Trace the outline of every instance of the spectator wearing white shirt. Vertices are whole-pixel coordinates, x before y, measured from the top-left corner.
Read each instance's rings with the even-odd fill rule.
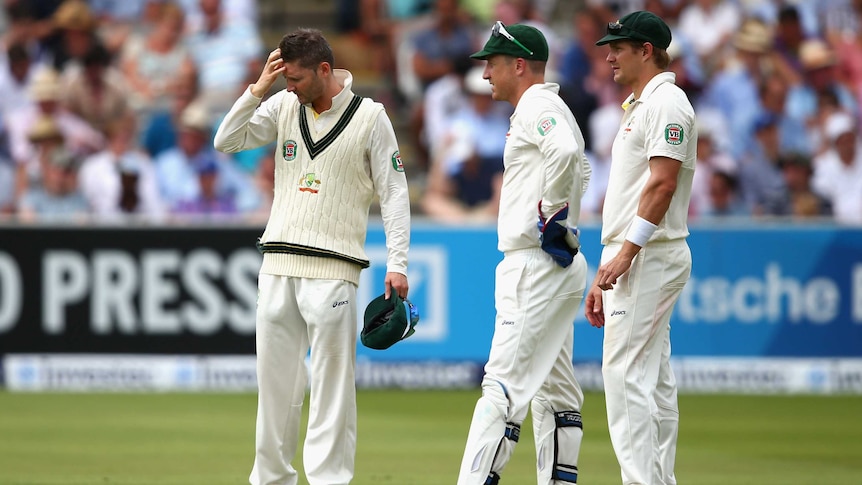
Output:
[[[827,119],[824,131],[826,136],[832,143],[831,149],[814,159],[814,171],[812,183],[813,190],[825,198],[831,203],[834,216],[836,221],[843,224],[862,225],[862,150],[856,124],[849,114],[841,112],[833,114]]]
[[[127,116],[124,120],[111,126],[108,131],[108,145],[105,150],[88,157],[84,160],[79,173],[79,181],[81,189],[90,204],[93,215],[97,221],[122,221],[127,216],[137,216],[152,222],[161,220],[165,213],[156,181],[155,171],[150,157],[135,145],[135,119]]]

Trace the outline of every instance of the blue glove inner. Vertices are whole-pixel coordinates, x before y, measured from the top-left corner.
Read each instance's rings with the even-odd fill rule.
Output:
[[[579,245],[577,239],[577,229],[567,227],[568,208],[568,204],[546,219],[542,216],[540,201],[537,227],[540,232],[540,238],[541,248],[551,256],[557,264],[565,268],[569,266],[579,251]]]

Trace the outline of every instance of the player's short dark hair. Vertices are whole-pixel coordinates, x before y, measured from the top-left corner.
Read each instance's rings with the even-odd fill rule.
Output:
[[[283,37],[279,44],[282,58],[284,62],[297,62],[301,67],[309,69],[314,69],[323,62],[328,62],[331,67],[334,63],[334,56],[330,45],[320,30],[314,29],[301,28]]]
[[[653,59],[657,67],[663,70],[668,68],[671,62],[670,56],[666,49],[661,49],[653,44]],[[630,47],[637,50],[643,49],[646,42],[634,39],[626,39],[620,41],[630,45]]]

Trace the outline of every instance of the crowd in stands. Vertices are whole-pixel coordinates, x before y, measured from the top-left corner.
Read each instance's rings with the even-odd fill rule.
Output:
[[[698,159],[690,219],[777,217],[862,224],[862,151],[859,147],[859,98],[862,93],[862,0],[589,0],[566,2],[555,0],[361,0],[360,22],[353,26],[374,49],[394,53],[381,76],[395,86],[408,108],[412,137],[421,148],[416,164],[428,167],[428,181],[420,202],[423,212],[444,221],[492,220],[503,143],[494,144],[495,126],[505,123],[511,112],[499,106],[482,111],[474,101],[483,94],[472,88],[471,65],[463,65],[463,58],[481,46],[493,21],[528,23],[545,33],[551,51],[546,79],[561,84],[561,94],[574,112],[585,135],[593,177],[582,207],[587,220],[600,218],[612,142],[622,116],[621,104],[629,94],[613,83],[606,48],[593,45],[603,35],[607,24],[634,10],[653,10],[672,26],[671,67],[698,113]],[[477,173],[483,174],[480,182],[464,183]],[[471,130],[457,120],[468,120]]]
[[[502,156],[512,107],[493,100],[480,63],[468,58],[483,45],[494,21],[531,24],[545,33],[551,51],[546,79],[557,84],[584,132],[593,178],[581,208],[587,221],[600,219],[612,142],[622,116],[621,103],[629,94],[614,83],[605,48],[593,45],[610,23],[633,10],[653,10],[672,27],[671,66],[698,115],[698,158],[690,212],[691,220],[781,217],[862,225],[862,155],[859,100],[862,95],[862,0],[339,0],[332,35],[343,36],[369,54],[368,71],[353,72],[359,85],[364,75],[375,84],[369,94],[386,105],[402,144],[412,147],[407,163],[416,214],[447,223],[495,221],[503,167]],[[111,222],[129,220],[162,223],[187,219],[265,221],[272,201],[274,146],[228,156],[213,149],[211,141],[216,126],[239,94],[257,79],[269,48],[263,45],[256,0],[2,0],[0,50],[0,214],[27,220]]]

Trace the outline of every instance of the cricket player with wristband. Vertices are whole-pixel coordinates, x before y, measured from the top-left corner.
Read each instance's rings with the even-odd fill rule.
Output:
[[[528,409],[532,412],[537,460],[537,481],[538,485],[577,483],[579,451],[583,434],[581,416],[583,394],[573,372],[572,359],[574,321],[586,288],[586,260],[579,250],[577,227],[581,197],[587,187],[591,170],[584,153],[584,138],[571,112],[558,95],[559,86],[543,80],[549,45],[537,29],[524,25],[506,26],[497,21],[484,48],[470,57],[487,60],[483,75],[492,85],[492,99],[510,102],[514,107],[503,155],[505,167],[498,221],[498,248],[504,255],[496,270],[495,291],[496,316],[494,334],[482,384],[482,394],[475,407],[460,468],[458,485],[495,485],[512,454]]]
[[[388,252],[384,298],[399,301],[408,295],[407,267],[410,215],[408,188],[395,134],[382,104],[353,94],[351,72],[333,68],[333,51],[319,30],[300,29],[283,37],[278,47],[269,54],[259,79],[240,96],[220,125],[214,140],[215,148],[231,153],[276,142],[274,199],[271,213],[259,244],[264,256],[258,279],[259,291],[256,322],[258,397],[254,463],[249,480],[252,485],[297,485],[298,475],[291,462],[298,450],[302,409],[308,381],[305,359],[310,349],[311,369],[309,415],[303,452],[304,470],[309,485],[347,485],[353,479],[357,434],[355,367],[358,318],[356,292],[361,270],[370,266],[364,250],[370,205],[375,196],[379,198]],[[287,86],[267,99],[261,100],[279,78],[284,78]]]
[[[633,12],[608,25],[607,33],[596,45],[609,44],[608,62],[612,65],[614,81],[633,90],[623,105],[625,112],[612,147],[612,160],[603,211],[601,263],[585,302],[585,315],[592,326],[604,329],[602,368],[610,436],[625,485],[676,485],[674,467],[679,419],[676,384],[669,360],[671,350],[669,321],[672,311],[691,273],[691,255],[686,240],[688,235],[687,218],[695,165],[697,138],[694,111],[684,92],[675,83],[675,75],[668,71],[671,31],[663,20],[648,11]]]

